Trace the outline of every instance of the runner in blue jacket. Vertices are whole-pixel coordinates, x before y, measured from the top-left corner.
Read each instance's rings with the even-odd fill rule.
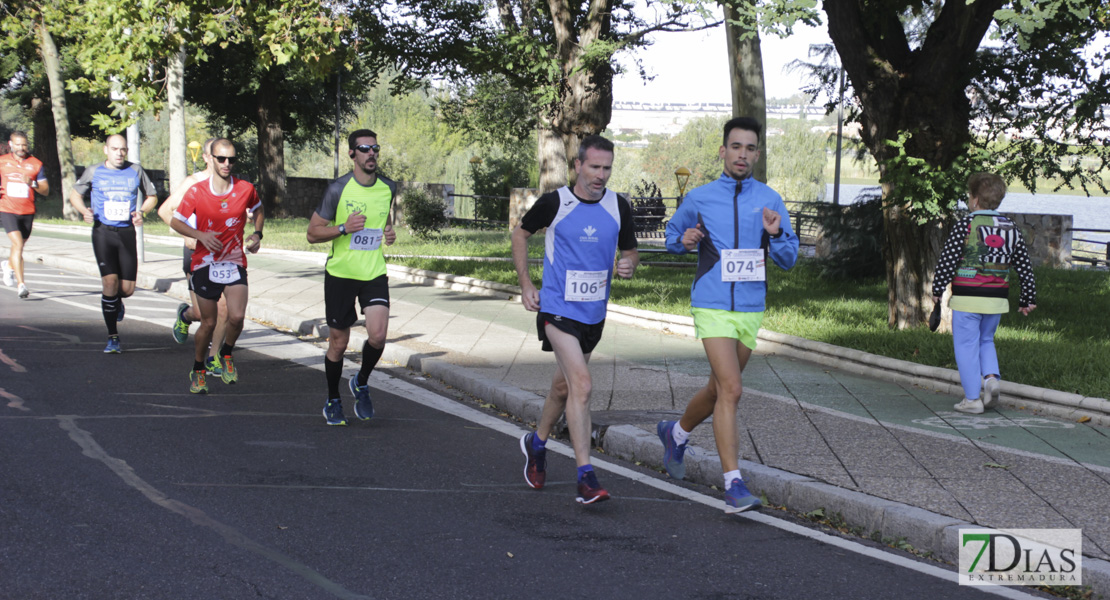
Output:
[[[714,434],[724,473],[726,512],[731,513],[760,508],[762,502],[748,490],[739,471],[737,406],[742,393],[742,372],[753,351],[765,307],[766,289],[766,260],[768,256],[782,269],[791,269],[797,260],[799,240],[791,228],[788,212],[779,194],[750,175],[760,156],[758,145],[762,126],[753,118],[741,117],[727,121],[719,154],[724,166],[721,178],[691,191],[666,227],[666,247],[672,253],[698,252],[698,265],[691,291],[691,309],[698,338],[702,340],[711,369],[709,383],[695,394],[679,421],[661,421],[656,430],[665,447],[664,464],[670,476],[680,479],[684,476],[683,458],[689,431],[712,415]]]

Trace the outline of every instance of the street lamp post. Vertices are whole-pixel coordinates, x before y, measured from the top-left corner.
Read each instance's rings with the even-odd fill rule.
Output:
[[[674,171],[678,188],[678,192],[677,205],[681,205],[684,196],[685,188],[688,183],[691,173],[689,169],[685,167],[679,167]]]

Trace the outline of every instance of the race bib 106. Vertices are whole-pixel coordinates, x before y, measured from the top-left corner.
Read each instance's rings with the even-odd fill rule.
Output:
[[[763,249],[726,249],[721,251],[721,274],[723,282],[740,282],[765,281],[765,258]]]
[[[383,229],[364,229],[351,234],[351,238],[349,248],[350,250],[367,251],[377,250],[381,245],[383,238]]]
[[[565,301],[572,302],[588,302],[604,300],[606,296],[606,289],[609,274],[608,270],[594,271],[569,270],[566,274],[566,284],[564,296]]]
[[[209,268],[209,280],[214,283],[223,284],[230,284],[240,280],[240,275],[237,263],[223,261],[214,263]]]

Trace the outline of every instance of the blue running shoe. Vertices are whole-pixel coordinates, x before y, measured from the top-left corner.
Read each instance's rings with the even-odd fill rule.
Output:
[[[729,514],[737,513],[762,508],[762,503],[758,498],[751,494],[741,479],[733,479],[730,486],[725,494],[725,512]]]
[[[545,483],[546,475],[546,449],[539,450],[535,450],[532,443],[536,433],[527,433],[520,440],[520,447],[523,453],[526,457],[526,463],[524,469],[524,474],[527,484],[534,489],[542,489]]]
[[[216,377],[222,376],[222,364],[219,357],[209,356],[205,363],[205,367],[207,374]]]
[[[599,485],[595,472],[591,470],[585,473],[581,481],[578,481],[576,502],[583,504],[592,504],[610,499],[610,494]]]
[[[323,410],[323,414],[328,425],[344,426],[348,424],[344,414],[340,399],[329,399],[326,404]]]
[[[675,421],[660,421],[657,426],[657,434],[664,447],[664,467],[670,477],[680,480],[684,478],[685,468],[683,461],[686,448],[686,444],[676,444],[673,435],[673,429],[677,422]]]
[[[120,322],[124,320],[125,312],[125,307],[123,302],[121,298],[119,308],[117,315],[117,322]]]
[[[118,335],[116,336],[110,336],[107,344],[103,352],[117,354],[122,352],[121,346],[120,344]]]
[[[373,406],[370,397],[368,384],[361,387],[357,385],[357,377],[352,377],[349,381],[349,387],[356,400],[354,410],[356,417],[363,421],[370,420],[374,414]]]

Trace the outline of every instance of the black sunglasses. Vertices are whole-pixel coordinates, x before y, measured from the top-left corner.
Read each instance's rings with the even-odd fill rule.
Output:
[[[369,145],[364,144],[360,145],[356,145],[355,149],[363,153],[368,153],[371,151],[378,153],[381,147],[377,144]]]
[[[227,162],[230,164],[235,164],[237,161],[237,156],[227,156],[211,155],[218,163],[222,163]]]

